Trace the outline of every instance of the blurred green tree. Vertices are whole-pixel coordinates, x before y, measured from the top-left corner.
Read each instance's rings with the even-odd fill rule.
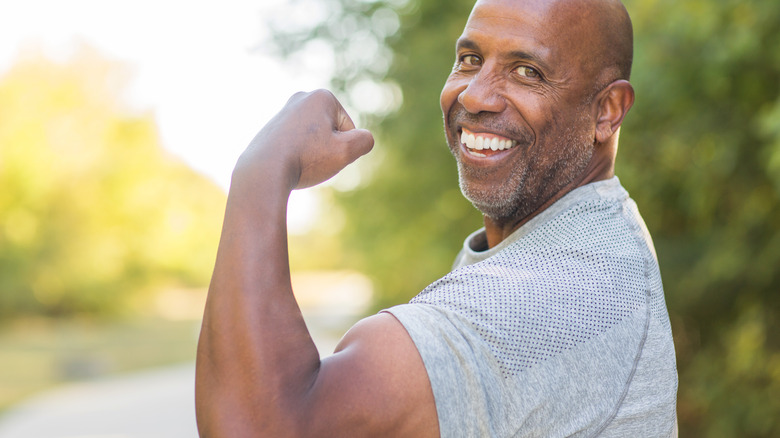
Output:
[[[226,195],[219,188],[161,149],[153,115],[130,110],[121,100],[127,76],[125,68],[102,58],[94,51],[84,47],[69,61],[57,64],[39,55],[29,55],[0,79],[0,260],[0,321],[26,315],[68,316],[78,314],[107,315],[136,306],[156,288],[166,286],[204,286],[209,282]]]
[[[636,200],[656,241],[676,342],[680,375],[679,412],[681,436],[734,437],[780,437],[780,248],[780,50],[780,3],[758,0],[624,0],[635,23],[636,55],[632,79],[638,98],[624,125],[616,172]],[[313,40],[327,41],[333,49],[335,63],[333,86],[350,107],[360,109],[365,80],[401,90],[396,111],[368,114],[364,119],[377,136],[377,150],[363,162],[363,183],[357,189],[336,193],[334,198],[345,215],[343,231],[344,262],[360,268],[373,277],[380,307],[406,300],[446,271],[466,234],[481,225],[479,215],[459,194],[455,167],[443,140],[438,95],[454,57],[453,45],[466,20],[473,0],[321,0],[330,16],[312,26],[285,26],[276,32],[276,45],[284,55],[297,51]]]
[[[780,437],[780,209],[780,51],[780,3],[757,0],[682,1],[660,0],[626,1],[635,23],[636,55],[633,80],[638,100],[624,127],[617,171],[641,208],[656,243],[675,335],[680,375],[679,410],[682,435],[717,437]]]

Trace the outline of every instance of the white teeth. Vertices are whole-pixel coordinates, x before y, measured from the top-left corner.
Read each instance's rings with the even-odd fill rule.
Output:
[[[484,137],[480,135],[476,135],[470,132],[463,130],[461,137],[461,142],[470,150],[485,150],[489,149],[493,151],[509,149],[515,146],[517,142],[506,139],[500,139],[496,137]],[[473,155],[480,156],[484,156],[486,155],[473,153]]]
[[[473,146],[475,142],[475,136],[472,134],[464,132],[462,136],[462,142],[468,146],[466,147],[472,148],[473,150]]]

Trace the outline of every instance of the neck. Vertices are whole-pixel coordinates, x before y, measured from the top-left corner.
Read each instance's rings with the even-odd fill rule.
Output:
[[[564,196],[576,188],[581,187],[587,184],[608,179],[614,176],[614,160],[593,160],[589,166],[583,174],[565,186],[548,199],[531,213],[523,217],[516,218],[495,219],[484,215],[483,218],[488,246],[489,248],[493,248],[523,225],[548,208]]]

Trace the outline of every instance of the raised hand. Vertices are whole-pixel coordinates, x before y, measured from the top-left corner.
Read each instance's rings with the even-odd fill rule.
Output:
[[[284,108],[257,134],[239,160],[234,173],[234,184],[237,178],[250,178],[263,164],[274,163],[283,173],[278,176],[287,179],[289,189],[309,187],[321,183],[334,176],[346,166],[371,150],[374,142],[373,137],[369,131],[362,129],[355,129],[355,125],[333,94],[326,90],[318,90],[308,93],[297,93],[290,98]]]

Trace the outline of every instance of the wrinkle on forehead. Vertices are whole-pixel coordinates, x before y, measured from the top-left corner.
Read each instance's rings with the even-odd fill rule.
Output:
[[[633,54],[633,32],[630,19],[621,0],[477,0],[466,27],[478,28],[476,22],[483,20],[496,20],[507,23],[507,28],[517,27],[511,33],[517,33],[527,38],[535,38],[539,43],[538,47],[546,47],[551,51],[568,60],[578,59],[584,74],[596,82],[609,81],[629,78]]]

